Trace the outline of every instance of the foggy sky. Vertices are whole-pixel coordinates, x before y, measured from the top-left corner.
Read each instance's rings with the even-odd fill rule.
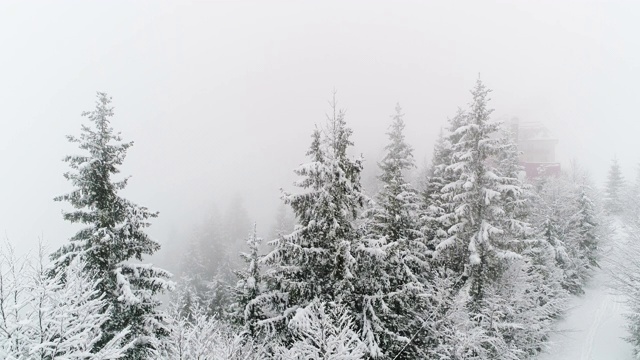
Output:
[[[52,201],[53,197],[72,190],[62,175],[68,168],[61,158],[80,151],[64,139],[66,134],[79,134],[82,110],[93,110],[96,90],[111,94],[116,113],[112,124],[126,139],[134,141],[121,172],[133,176],[124,196],[161,214],[149,231],[163,245],[182,240],[174,237],[201,221],[213,202],[223,211],[232,197],[241,193],[246,208],[263,233],[269,230],[281,187],[292,189],[293,169],[304,160],[314,123],[323,123],[333,88],[354,132],[355,151],[370,159],[364,167],[373,168],[386,140],[385,132],[397,101],[404,108],[408,141],[414,146],[417,163],[430,158],[434,140],[448,117],[471,100],[469,92],[479,74],[490,88],[495,117],[516,116],[523,121],[543,121],[559,138],[558,156],[565,166],[574,157],[584,163],[601,185],[611,158],[617,154],[628,180],[634,177],[637,161],[638,100],[640,79],[639,3],[604,1],[294,1],[286,2],[264,1],[108,1],[0,2],[0,156],[3,172],[0,182],[0,228],[18,249],[34,248],[40,235],[55,248],[69,239],[75,228],[62,220],[61,211],[69,205]]]

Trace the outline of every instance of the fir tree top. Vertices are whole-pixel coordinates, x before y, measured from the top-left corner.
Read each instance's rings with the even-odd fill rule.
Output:
[[[402,110],[399,103],[395,109],[396,113],[392,117],[392,123],[388,132],[389,142],[385,147],[386,152],[382,162],[378,164],[382,171],[380,178],[385,184],[391,181],[397,181],[403,178],[403,172],[414,167],[413,150],[411,146],[406,143],[404,132],[405,125]]]
[[[123,142],[120,133],[115,133],[109,120],[114,114],[111,99],[106,93],[98,92],[95,110],[81,113],[92,123],[93,127],[82,124],[80,137],[66,136],[70,142],[79,144],[79,148],[88,152],[88,155],[71,155],[64,158],[73,170],[64,174],[65,178],[71,181],[75,189],[67,194],[53,198],[57,201],[67,201],[76,209],[63,214],[64,220],[91,226],[81,230],[71,239],[72,243],[62,249],[54,257],[66,253],[74,253],[82,249],[88,257],[87,261],[89,268],[97,265],[108,268],[108,264],[112,264],[133,258],[141,261],[143,254],[151,255],[161,247],[142,230],[150,225],[148,220],[157,216],[158,212],[150,212],[147,208],[136,205],[118,195],[118,191],[126,188],[128,177],[118,181],[112,181],[112,176],[119,173],[118,166],[123,163],[128,149],[133,146],[133,142]]]
[[[135,345],[128,352],[126,359],[148,358],[158,346],[158,339],[167,333],[162,321],[162,314],[156,310],[160,303],[155,296],[159,293],[173,288],[173,283],[167,280],[172,274],[147,264],[129,263],[133,258],[141,261],[143,255],[151,255],[160,248],[159,244],[151,239],[143,230],[150,225],[148,221],[158,215],[119,196],[117,192],[127,186],[127,178],[116,182],[111,177],[120,172],[117,166],[121,165],[132,142],[123,142],[119,133],[114,133],[109,120],[114,115],[110,97],[99,91],[95,110],[82,113],[94,126],[82,125],[81,134],[78,138],[69,135],[69,141],[75,143],[88,154],[68,156],[63,160],[73,169],[64,175],[76,187],[69,193],[55,198],[56,201],[67,201],[74,207],[73,211],[63,213],[65,220],[84,225],[71,239],[52,256],[55,261],[54,273],[62,273],[73,259],[79,256],[86,262],[86,268],[99,279],[98,290],[103,295],[110,312],[109,320],[103,326],[103,337],[95,344],[95,350],[99,350],[126,327],[130,329],[127,340],[135,341]]]

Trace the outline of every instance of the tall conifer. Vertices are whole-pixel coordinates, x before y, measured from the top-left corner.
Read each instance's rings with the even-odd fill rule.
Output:
[[[134,142],[122,142],[120,134],[113,131],[110,119],[114,115],[110,97],[99,91],[95,110],[81,114],[91,122],[82,125],[80,137],[68,136],[69,141],[78,145],[85,154],[68,156],[64,160],[73,169],[63,175],[75,186],[72,192],[55,198],[56,201],[68,201],[75,209],[64,213],[64,219],[84,226],[52,256],[56,263],[56,272],[63,271],[76,256],[82,256],[87,268],[99,279],[98,289],[104,296],[107,304],[111,309],[111,318],[102,326],[105,336],[96,346],[96,351],[109,342],[113,336],[128,327],[128,339],[135,340],[135,345],[127,354],[127,359],[144,359],[153,354],[158,345],[158,339],[166,335],[166,330],[162,324],[162,314],[158,309],[160,302],[156,296],[173,286],[167,279],[171,276],[167,271],[134,261],[142,261],[144,255],[153,255],[161,246],[145,233],[151,219],[159,215],[122,197],[117,193],[126,187],[128,177],[116,182],[112,177],[120,172],[118,168],[123,162],[128,150]]]

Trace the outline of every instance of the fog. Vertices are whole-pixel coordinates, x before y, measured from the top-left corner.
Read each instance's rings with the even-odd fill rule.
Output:
[[[64,138],[68,134],[78,134],[84,120],[79,113],[93,109],[96,91],[105,91],[114,98],[115,114],[112,125],[128,140],[136,141],[122,168],[122,175],[133,175],[124,196],[161,213],[149,231],[165,247],[158,256],[166,258],[177,243],[184,242],[192,226],[202,221],[211,205],[223,210],[239,195],[261,232],[269,231],[279,200],[280,188],[291,188],[294,167],[304,161],[313,125],[323,123],[334,88],[339,106],[347,110],[346,120],[354,131],[355,149],[366,157],[365,170],[372,173],[385,141],[385,132],[397,101],[406,113],[407,141],[413,145],[418,164],[430,158],[434,141],[449,116],[470,101],[469,91],[479,75],[492,91],[493,116],[544,122],[559,138],[558,157],[565,167],[575,157],[589,169],[598,185],[603,183],[611,157],[618,156],[626,177],[633,179],[637,162],[637,107],[640,79],[639,4],[631,2],[543,1],[530,2],[484,1],[316,1],[206,1],[2,2],[0,6],[0,157],[4,171],[0,181],[0,226],[10,243],[22,251],[34,248],[40,237],[55,248],[71,237],[75,228],[64,221],[60,212],[69,206],[52,199],[72,189],[62,175],[68,168],[61,158],[79,151]]]

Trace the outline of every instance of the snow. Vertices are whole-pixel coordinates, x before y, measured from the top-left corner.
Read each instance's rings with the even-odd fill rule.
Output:
[[[614,231],[610,244],[605,245],[603,251],[605,260],[601,262],[602,269],[598,269],[589,283],[585,288],[585,294],[572,299],[567,315],[560,321],[550,339],[551,344],[549,350],[539,356],[539,360],[633,360],[633,353],[631,344],[623,340],[628,334],[626,330],[625,307],[622,296],[614,293],[609,287],[612,281],[609,274],[610,266],[607,258],[615,258],[615,244],[626,241],[626,233],[620,221],[617,218],[614,222]]]

